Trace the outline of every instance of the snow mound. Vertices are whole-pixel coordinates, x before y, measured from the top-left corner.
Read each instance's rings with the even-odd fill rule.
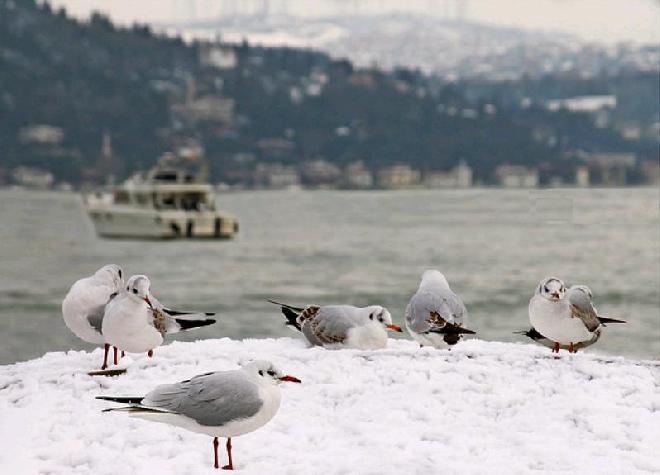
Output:
[[[97,368],[102,358],[101,351],[50,353],[36,360],[0,367],[0,473],[101,474],[182,474],[213,473],[212,438],[175,428],[131,418],[122,412],[101,413],[112,404],[94,399],[96,395],[141,395],[158,384],[178,381],[206,371],[234,369],[239,361],[254,358],[270,359],[286,372],[301,378],[304,384],[282,384],[282,405],[276,417],[260,430],[233,440],[235,468],[246,474],[306,474],[316,471],[325,474],[466,474],[505,474],[534,472],[619,474],[660,473],[657,443],[660,438],[660,363],[586,354],[552,356],[548,349],[524,344],[466,341],[450,351],[421,348],[411,341],[391,340],[389,349],[374,352],[309,348],[300,340],[285,338],[235,341],[226,339],[171,344],[156,349],[153,360],[137,354],[122,360],[129,372],[119,377],[89,377],[86,372]]]

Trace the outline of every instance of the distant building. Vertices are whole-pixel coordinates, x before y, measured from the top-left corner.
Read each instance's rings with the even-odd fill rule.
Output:
[[[514,165],[501,165],[496,168],[495,175],[500,185],[506,188],[534,188],[538,186],[539,182],[539,174],[537,169]]]
[[[653,184],[657,185],[660,184],[660,165],[657,160],[653,161],[649,160],[650,161],[642,161],[640,164],[640,172],[642,176],[643,182],[647,184]]]
[[[586,96],[578,96],[570,98],[548,100],[545,105],[548,110],[555,111],[562,109],[565,109],[576,112],[589,112],[594,113],[603,109],[615,109],[617,106],[617,99],[615,95],[588,95]]]
[[[629,153],[595,153],[593,154],[583,154],[581,158],[589,167],[590,171],[595,172],[599,179],[600,184],[607,186],[625,186],[627,182],[627,177],[628,171],[632,170],[636,164],[636,155]]]
[[[292,166],[286,166],[279,163],[259,163],[254,171],[253,182],[256,187],[265,188],[273,188],[277,189],[284,188],[295,187],[300,185],[300,176],[297,170]]]
[[[380,187],[389,189],[404,188],[416,185],[420,183],[421,174],[419,171],[412,168],[408,165],[395,165],[380,169],[377,174],[378,180],[378,184]]]
[[[467,188],[472,186],[473,180],[473,170],[462,160],[458,165],[448,172],[434,171],[425,173],[424,178],[424,185],[431,188]]]
[[[13,170],[12,176],[16,184],[33,189],[50,189],[54,182],[54,177],[52,173],[41,169],[20,166]]]
[[[575,169],[575,185],[579,187],[590,187],[590,173],[588,167],[584,166],[580,166]]]
[[[301,167],[301,174],[303,182],[308,185],[315,186],[322,186],[337,185],[342,175],[341,170],[336,165],[324,160],[315,160],[313,161],[304,162]]]
[[[60,145],[62,142],[65,134],[61,128],[45,124],[41,124],[39,125],[34,125],[23,128],[19,130],[19,140],[24,143],[29,144],[34,144],[51,146]]]
[[[370,188],[374,185],[373,173],[366,167],[362,161],[358,161],[350,164],[344,168],[344,186],[348,188],[361,189]]]
[[[213,95],[207,95],[197,98],[191,98],[182,104],[174,104],[173,109],[174,115],[179,119],[189,124],[195,124],[199,122],[209,122],[219,124],[229,125],[233,123],[234,117],[234,100]]]
[[[226,70],[235,68],[237,64],[237,56],[234,47],[222,45],[214,43],[202,43],[199,47],[199,62],[202,66],[215,68],[222,70]]]
[[[570,98],[548,100],[545,104],[546,108],[551,111],[557,111],[561,109],[566,109],[572,112],[582,112],[591,114],[594,119],[594,124],[599,128],[606,128],[610,123],[610,114],[612,110],[616,109],[617,105],[617,99],[615,95],[588,95],[584,96],[578,96]]]

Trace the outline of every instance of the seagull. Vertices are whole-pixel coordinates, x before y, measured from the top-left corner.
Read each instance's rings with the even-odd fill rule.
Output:
[[[174,333],[208,325],[215,323],[215,319],[206,318],[215,314],[211,313],[193,313],[177,312],[166,308],[150,294],[150,279],[144,275],[134,275],[129,280],[126,287],[106,306],[102,326],[102,330],[107,342],[125,351],[138,353],[146,351],[151,358],[154,349],[162,344],[164,335],[168,333]]]
[[[280,303],[272,300],[267,301],[279,306],[287,320],[286,324],[301,332],[312,345],[328,347],[342,347],[367,350],[386,348],[387,343],[387,331],[402,332],[400,326],[392,323],[391,315],[386,308],[376,305],[361,308],[349,305],[334,305],[322,306],[310,305],[303,308]]]
[[[218,454],[218,436],[227,438],[226,448],[229,462],[222,469],[233,470],[231,438],[251,432],[264,425],[274,417],[280,405],[281,396],[278,384],[282,382],[290,382],[301,383],[299,379],[289,375],[285,375],[270,362],[259,360],[246,365],[239,370],[206,373],[178,383],[158,386],[144,397],[116,397],[100,396],[96,398],[130,405],[121,408],[107,409],[103,412],[117,410],[128,411],[132,416],[156,422],[166,423],[213,437],[214,457],[214,467],[219,469]]]
[[[104,345],[104,358],[102,367],[104,371],[107,367],[107,358],[110,345],[106,341],[102,332],[102,323],[106,306],[121,290],[124,284],[121,267],[111,264],[98,269],[93,275],[77,280],[72,286],[62,302],[62,313],[66,326],[77,336],[88,343]],[[117,364],[117,350],[115,347],[114,356],[114,363]]]
[[[529,316],[532,328],[529,332],[537,333],[544,339],[551,343],[552,351],[558,353],[560,348],[566,347],[571,354],[579,349],[589,346],[598,340],[605,324],[610,323],[627,323],[623,320],[599,316],[597,311],[592,302],[592,291],[585,285],[574,285],[567,290],[565,285],[560,279],[549,277],[541,281],[529,303]]]
[[[444,348],[452,346],[459,342],[463,334],[474,334],[476,333],[463,327],[469,315],[462,301],[450,288],[445,276],[437,270],[426,270],[423,275],[418,289],[411,299],[405,310],[405,320],[406,326],[411,336],[423,346],[428,345],[437,348]]]

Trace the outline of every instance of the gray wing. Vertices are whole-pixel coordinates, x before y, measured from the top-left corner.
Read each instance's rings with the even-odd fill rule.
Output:
[[[201,425],[218,427],[233,421],[253,416],[259,411],[263,404],[256,384],[250,381],[242,371],[230,371],[204,374],[179,383],[159,386],[148,394],[141,403],[145,406],[162,409],[184,415],[193,419]]]
[[[566,294],[566,298],[568,299],[572,318],[580,318],[583,322],[585,326],[590,332],[594,332],[600,325],[597,313],[588,295],[581,290],[573,289],[569,289]]]
[[[350,317],[330,306],[326,307],[321,307],[314,317],[304,321],[302,325],[303,332],[310,342],[317,345],[340,343],[344,342],[348,335],[348,331],[354,326],[354,322]]]
[[[98,333],[102,333],[102,325],[105,309],[105,305],[102,305],[93,310],[90,314],[86,317],[89,323]]]
[[[457,325],[462,325],[467,317],[467,311],[463,303],[457,295],[450,291],[442,294],[433,292],[423,291],[415,294],[410,301],[406,309],[405,317],[407,325],[415,332],[422,333],[429,331],[433,326],[444,326],[444,322],[451,322]]]
[[[110,295],[107,303],[99,306],[95,309],[90,312],[86,317],[89,323],[98,333],[102,334],[102,324],[106,306],[115,296],[116,298],[117,292]]]

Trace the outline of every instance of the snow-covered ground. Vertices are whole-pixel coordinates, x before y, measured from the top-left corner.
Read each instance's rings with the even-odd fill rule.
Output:
[[[175,382],[203,372],[236,368],[237,362],[254,357],[270,359],[284,371],[303,379],[303,384],[282,384],[282,407],[274,419],[258,431],[233,439],[235,467],[247,474],[388,474],[504,474],[541,472],[587,474],[660,473],[660,363],[582,353],[553,357],[546,348],[520,344],[468,341],[447,352],[420,347],[408,340],[391,340],[389,349],[373,352],[309,348],[300,340],[286,338],[236,341],[227,339],[171,344],[157,349],[153,360],[137,354],[122,361],[128,372],[120,377],[89,377],[86,372],[97,368],[102,358],[101,352],[50,353],[33,361],[0,367],[0,474],[178,474],[217,473],[212,467],[212,438],[133,418],[122,412],[101,413],[113,404],[93,399],[97,395],[141,395],[159,383]]]

